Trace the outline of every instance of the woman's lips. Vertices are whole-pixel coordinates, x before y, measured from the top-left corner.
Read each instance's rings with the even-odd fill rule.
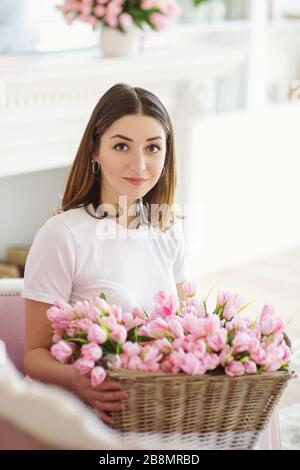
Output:
[[[148,179],[138,178],[129,178],[123,177],[123,179],[124,179],[130,183],[134,185],[140,185],[144,184],[147,180]]]

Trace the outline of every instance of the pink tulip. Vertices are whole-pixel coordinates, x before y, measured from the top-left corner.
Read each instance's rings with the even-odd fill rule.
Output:
[[[225,369],[225,373],[230,376],[232,377],[244,375],[245,371],[243,364],[241,362],[234,360],[233,360],[228,364],[226,365]]]
[[[250,353],[250,356],[251,358],[256,364],[261,365],[265,363],[267,359],[267,354],[265,350],[260,346],[257,350]]]
[[[205,319],[201,319],[197,318],[194,314],[186,314],[183,318],[182,324],[186,332],[191,333],[195,339],[205,336],[206,332],[205,323]]]
[[[258,351],[260,347],[260,343],[259,339],[255,338],[251,338],[251,342],[250,340],[248,347],[248,350],[250,354],[254,354]]]
[[[257,371],[257,367],[254,361],[248,360],[243,363],[243,364],[245,371],[246,374],[255,374]]]
[[[226,320],[230,321],[232,318],[236,316],[245,305],[245,301],[241,296],[240,298],[237,294],[233,294],[223,293],[223,296],[221,293],[219,299],[221,303],[223,303],[223,316]],[[227,299],[224,305],[224,301],[226,297]]]
[[[119,24],[117,15],[113,13],[106,12],[105,16],[104,17],[106,23],[112,28],[116,28],[118,25]]]
[[[162,291],[158,291],[154,296],[155,303],[159,304],[160,305],[164,304],[167,301],[168,297],[168,293],[164,290],[160,290]]]
[[[133,317],[134,318],[138,318],[145,321],[147,319],[147,315],[145,313],[143,309],[140,305],[139,305],[134,308],[132,313]]]
[[[124,29],[124,30],[128,30],[132,27],[133,23],[133,21],[132,16],[125,12],[119,16],[119,20],[120,24]]]
[[[70,343],[63,340],[60,340],[60,341],[52,346],[50,351],[52,356],[61,363],[65,363],[72,356],[75,346],[74,344],[70,344]]]
[[[206,353],[206,344],[204,340],[197,340],[196,344],[192,345],[194,346],[192,350],[192,351],[194,354],[198,359],[202,359],[205,357]]]
[[[110,330],[114,328],[115,326],[119,324],[113,315],[108,315],[110,316],[103,316],[101,319],[101,323],[106,325]]]
[[[175,294],[170,294],[166,300],[157,307],[157,309],[162,316],[165,317],[170,316],[176,313],[180,305],[179,303],[178,296]]]
[[[218,355],[219,354],[212,353],[208,353],[204,358],[204,363],[207,370],[214,370],[218,367],[220,363],[220,359]]]
[[[220,291],[217,296],[217,305],[223,307],[228,300],[231,296],[230,292]]]
[[[88,332],[90,327],[93,325],[93,321],[88,318],[84,318],[82,319],[73,321],[72,324],[73,328],[81,330],[84,332]]]
[[[65,331],[67,336],[71,338],[74,338],[76,336],[76,332],[74,328],[72,327],[68,327],[70,328],[66,328]]]
[[[182,313],[183,319],[186,315],[191,314],[196,317],[198,317],[197,312],[198,314],[198,308],[194,305],[187,305],[183,307]]]
[[[93,368],[91,372],[91,383],[93,387],[95,387],[99,385],[105,381],[107,375],[105,370],[104,368],[100,366],[97,366]]]
[[[97,297],[94,301],[96,306],[102,311],[102,312],[107,313],[110,311],[109,305],[108,304],[103,298]]]
[[[151,337],[156,338],[161,338],[165,336],[169,331],[168,323],[163,319],[161,318],[157,318],[149,323],[149,332]]]
[[[84,375],[90,373],[94,366],[94,361],[84,357],[81,357],[75,361],[74,364],[75,368],[82,374]]]
[[[274,372],[281,368],[281,361],[276,359],[271,362],[269,362],[264,366],[264,370],[268,372]]]
[[[129,357],[134,357],[132,356],[138,355],[142,352],[142,348],[140,344],[129,341],[128,341],[123,344],[123,350],[125,354]]]
[[[125,327],[121,325],[115,325],[111,331],[111,338],[115,341],[121,344],[122,344],[126,341],[127,337],[127,331]]]
[[[265,315],[260,319],[260,323],[261,333],[264,335],[269,335],[271,334],[275,331],[277,322],[276,323],[276,318],[270,315]]]
[[[91,14],[92,10],[92,9],[91,5],[82,4],[81,7],[81,13],[85,16],[89,16]]]
[[[55,333],[54,334],[52,337],[52,342],[54,343],[58,343],[61,339],[62,341],[62,338],[59,334]]]
[[[88,319],[92,321],[93,322],[98,322],[99,318],[99,312],[98,308],[94,305],[90,305],[88,310],[87,315]]]
[[[154,4],[155,0],[142,0],[140,4],[140,8],[143,10],[147,10],[151,8],[151,7],[155,5]]]
[[[172,343],[166,338],[161,338],[163,339],[158,339],[154,341],[154,343],[159,349],[162,353],[166,354],[170,353],[173,349]]]
[[[259,324],[260,324],[261,332],[263,335],[267,335],[267,336],[274,333],[279,334],[283,332],[286,326],[284,321],[279,318],[275,314],[273,306],[266,304],[263,308],[261,314]]]
[[[157,12],[154,12],[149,15],[149,18],[154,27],[155,30],[160,31],[164,30],[165,29],[170,25],[170,21],[169,18]]]
[[[61,304],[56,302],[54,305],[47,310],[47,316],[50,322],[58,322],[69,321],[73,319],[74,318],[74,314],[72,309],[70,305],[65,303]]]
[[[101,18],[105,15],[106,9],[103,5],[99,5],[95,7],[94,10],[95,15],[99,18]]]
[[[185,353],[182,348],[177,351],[172,351],[169,357],[171,362],[175,372],[175,369],[178,373],[180,370],[185,358]]]
[[[57,321],[53,322],[51,326],[52,326],[53,329],[58,331],[62,331],[70,327],[70,321],[68,320],[60,320],[62,321]]]
[[[172,319],[168,321],[168,323],[171,335],[175,338],[185,337],[184,336],[184,331],[183,327],[180,322],[180,321],[179,317],[178,319]]]
[[[217,352],[221,350],[226,344],[227,338],[227,334],[226,330],[220,328],[219,332],[213,335],[207,335],[206,340],[208,345],[212,350]]]
[[[122,318],[122,307],[118,305],[112,305],[112,315],[114,319],[118,322],[121,322]]]
[[[171,17],[178,15],[182,12],[182,7],[174,0],[166,0],[165,2],[160,5],[160,9],[163,14],[169,16],[173,16]]]
[[[163,357],[163,354],[160,353],[159,348],[155,346],[149,345],[144,351],[142,354],[144,363],[148,363],[157,362]]]
[[[237,331],[232,341],[232,343],[234,354],[236,354],[240,352],[247,351],[249,350],[250,345],[253,345],[253,338],[247,333],[243,331]]]
[[[183,305],[184,307],[182,312],[182,316],[184,316],[186,312],[187,313],[194,313],[198,318],[202,318],[206,316],[206,311],[203,305],[200,305],[200,304],[199,300],[194,297],[189,297],[183,301]]]
[[[230,320],[238,314],[238,310],[234,304],[229,301],[231,300],[227,301],[223,310],[223,316],[226,320]]]
[[[220,319],[218,315],[213,314],[209,314],[206,318],[202,320],[204,327],[206,336],[207,335],[212,335],[216,334],[220,331],[221,325]]]
[[[81,347],[81,352],[83,356],[87,359],[95,362],[101,358],[103,353],[102,350],[102,348],[98,346],[98,344],[94,342],[89,343],[85,344]]]
[[[187,353],[184,358],[183,362],[181,366],[181,369],[188,374],[195,375],[202,375],[206,372],[206,368],[204,363],[202,359],[197,359],[193,353]]]
[[[107,339],[107,335],[104,329],[98,325],[96,324],[94,324],[90,326],[88,332],[88,340],[99,344],[104,344]]]
[[[194,297],[196,292],[196,283],[194,280],[190,282],[184,282],[182,286],[183,291],[187,297]]]
[[[140,369],[143,364],[142,359],[138,356],[131,356],[128,362],[128,369],[131,370],[140,370]]]
[[[143,320],[137,317],[134,318],[132,314],[133,313],[124,312],[122,316],[122,323],[124,326],[128,331],[137,326],[139,326],[143,324],[144,322]]]

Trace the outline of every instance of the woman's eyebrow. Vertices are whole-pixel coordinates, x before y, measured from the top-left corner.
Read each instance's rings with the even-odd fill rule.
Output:
[[[121,138],[128,141],[133,142],[133,140],[131,138],[124,136],[120,134],[117,134],[113,136],[112,135],[111,139],[115,138],[118,137],[116,138]],[[163,139],[162,138],[161,136],[154,136],[156,137],[152,137],[145,140],[148,141],[159,139]]]

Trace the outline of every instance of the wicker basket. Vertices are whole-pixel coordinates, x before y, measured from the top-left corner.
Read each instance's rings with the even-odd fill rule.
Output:
[[[275,406],[293,373],[288,371],[282,371],[248,375],[232,378],[224,374],[214,372],[199,376],[192,376],[185,374],[138,372],[126,370],[108,371],[111,378],[120,382],[123,389],[128,392],[128,398],[124,401],[126,405],[124,410],[111,412],[115,429],[119,431],[125,439],[132,439],[133,437],[151,448],[198,449],[250,449],[256,445],[260,435],[268,423]]]

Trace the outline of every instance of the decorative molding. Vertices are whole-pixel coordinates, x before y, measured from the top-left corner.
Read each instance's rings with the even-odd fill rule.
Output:
[[[96,103],[104,92],[115,83],[122,82],[151,89],[160,97],[168,109],[173,120],[178,120],[178,130],[183,121],[189,117],[195,118],[206,113],[208,90],[212,90],[214,79],[233,75],[248,61],[247,47],[207,46],[199,40],[199,47],[195,48],[194,42],[187,47],[186,41],[181,47],[177,41],[176,47],[163,48],[151,47],[150,37],[143,52],[136,57],[124,58],[101,58],[98,50],[37,55],[0,57],[0,130],[2,138],[0,144],[0,177],[46,169],[68,166],[72,162],[86,123]],[[162,44],[166,36],[161,35]],[[198,96],[195,102],[194,93]]]

